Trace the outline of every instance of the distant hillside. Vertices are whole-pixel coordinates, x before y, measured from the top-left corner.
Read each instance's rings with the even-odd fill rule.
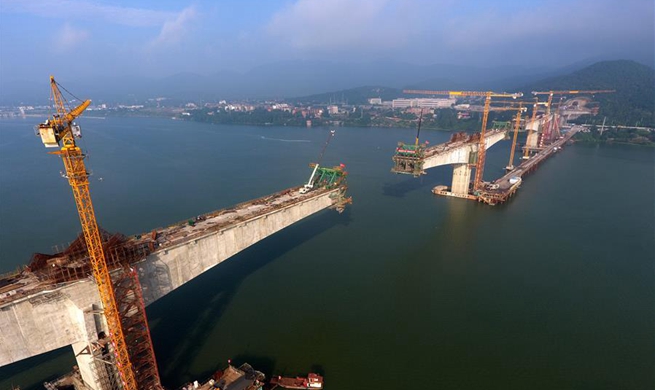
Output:
[[[546,79],[527,85],[520,89],[527,94],[532,91],[613,89],[617,92],[610,94],[598,94],[593,99],[599,102],[599,115],[591,120],[602,123],[603,117],[607,116],[609,123],[614,124],[650,126],[655,126],[655,70],[647,66],[633,61],[624,60],[600,62],[566,75]]]
[[[378,97],[385,101],[394,99],[402,95],[402,91],[399,89],[376,86],[364,86],[355,88],[300,97],[285,99],[290,102],[300,102],[314,104],[343,103],[346,104],[368,104],[368,99]]]
[[[366,104],[368,98],[381,97],[384,101],[404,96],[401,89],[472,90],[482,90],[523,91],[528,97],[531,91],[568,90],[616,89],[616,93],[608,95],[597,95],[594,99],[600,103],[600,114],[617,123],[633,125],[637,123],[654,125],[653,110],[655,98],[652,92],[654,87],[655,71],[649,67],[636,62],[625,60],[599,62],[571,72],[577,65],[566,68],[567,73],[545,78],[545,74],[538,78],[536,74],[522,75],[517,69],[515,75],[510,78],[483,79],[471,76],[466,81],[463,73],[477,74],[466,67],[459,69],[454,67],[447,72],[437,73],[441,76],[414,83],[399,85],[387,84],[398,88],[374,86],[340,89],[335,83],[333,91],[285,99],[290,102],[303,102],[317,104],[341,103],[356,104]]]
[[[91,97],[95,103],[136,103],[148,98],[163,97],[185,101],[213,101],[225,99],[274,99],[317,94],[327,91],[339,91],[365,85],[372,86],[380,85],[401,89],[408,86],[427,88],[433,87],[467,89],[475,88],[508,89],[550,76],[568,73],[557,68],[542,68],[502,66],[487,67],[441,64],[420,65],[396,61],[380,61],[353,62],[288,60],[235,71],[217,71],[212,74],[202,75],[185,72],[162,78],[145,76],[141,77],[117,74],[83,79],[75,75],[59,75],[59,82],[78,95]],[[49,95],[47,78],[34,80],[21,80],[10,77],[0,77],[0,105],[19,103],[32,104],[47,104]]]

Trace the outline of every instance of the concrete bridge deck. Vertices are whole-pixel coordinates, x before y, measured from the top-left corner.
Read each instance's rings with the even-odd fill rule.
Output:
[[[131,238],[124,243],[127,247],[144,249],[144,256],[135,256],[131,266],[137,269],[146,306],[246,248],[296,222],[327,208],[342,210],[349,199],[345,197],[346,186],[345,184],[332,188],[317,188],[305,194],[299,194],[300,186],[225,209],[198,216],[186,221]],[[49,271],[26,269],[20,273],[0,279],[0,367],[33,356],[66,346],[71,344],[76,355],[96,339],[101,322],[95,312],[101,307],[97,289],[89,269],[80,266],[85,258],[73,258],[71,253],[48,258],[46,264]],[[59,271],[70,280],[63,281],[53,276],[51,268]]]
[[[413,154],[411,150],[403,149],[406,145],[400,145],[392,159],[394,162],[393,173],[410,174],[417,176],[425,174],[425,170],[439,166],[446,165],[473,164],[476,157],[477,157],[479,134],[465,135],[462,133],[455,133],[450,141],[445,143],[429,147],[420,144]],[[487,149],[506,137],[506,130],[491,130],[486,133],[485,138],[485,144]]]
[[[396,173],[411,174],[416,177],[425,174],[424,170],[443,165],[453,165],[453,177],[450,191],[438,190],[445,195],[466,198],[471,198],[469,194],[470,181],[472,168],[477,161],[480,135],[476,134],[468,135],[464,133],[454,133],[449,142],[427,148],[424,144],[419,146],[400,144],[393,157],[394,165],[392,172]],[[485,150],[505,138],[506,130],[492,130],[485,133]]]

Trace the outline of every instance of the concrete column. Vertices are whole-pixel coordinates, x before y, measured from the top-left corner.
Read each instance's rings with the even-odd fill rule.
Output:
[[[526,142],[526,146],[528,147],[535,148],[538,146],[538,132],[536,131],[529,131],[528,134]]]
[[[92,353],[90,343],[86,341],[70,344],[76,357],[76,362],[83,380],[86,386],[93,390],[102,390],[101,384],[97,383],[94,366],[95,364]]]
[[[106,324],[102,315],[101,304],[95,303],[86,310],[80,310],[77,316],[80,323],[80,327],[84,329],[85,340],[78,341],[71,344],[79,371],[83,381],[88,388],[94,390],[103,390],[106,386],[102,385],[107,382],[107,373],[103,372],[98,373],[98,364],[96,360],[99,354],[100,345],[98,341],[98,334],[106,329]],[[103,364],[100,364],[100,368],[104,370]]]
[[[468,163],[462,163],[460,164],[454,164],[453,173],[453,177],[452,181],[451,192],[457,195],[467,195],[469,191],[469,188],[471,173],[472,170]]]

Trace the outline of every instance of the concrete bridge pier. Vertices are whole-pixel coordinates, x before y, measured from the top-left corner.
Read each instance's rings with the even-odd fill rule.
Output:
[[[111,385],[118,380],[118,373],[114,365],[114,361],[108,348],[103,349],[105,339],[101,340],[98,338],[107,334],[107,327],[103,316],[101,303],[99,302],[93,304],[85,310],[81,310],[81,315],[76,316],[81,322],[80,326],[85,337],[81,340],[76,341],[71,344],[81,378],[87,388],[94,390],[100,390],[111,388]]]
[[[472,168],[468,163],[460,163],[458,164],[453,164],[453,177],[452,181],[451,192],[456,195],[466,196],[469,192],[469,188]]]
[[[537,131],[529,130],[528,133],[526,142],[526,146],[530,148],[537,148],[538,146],[538,137],[539,135]]]
[[[77,322],[82,338],[70,344],[72,348],[80,375],[87,388],[94,390],[101,390],[105,388],[109,378],[115,370],[111,357],[102,358],[102,352],[98,340],[98,335],[102,332],[106,332],[106,325],[103,317],[99,314],[102,312],[100,302],[96,302],[83,309],[77,308],[76,313],[72,313],[73,320]]]
[[[91,345],[88,341],[82,341],[71,344],[76,360],[76,364],[79,370],[81,376],[86,386],[94,390],[101,390],[100,385],[96,381],[94,373],[94,364],[93,355],[90,353]]]
[[[524,147],[524,154],[526,149],[530,155],[537,152],[539,147],[539,140],[540,130],[544,123],[544,118],[538,118],[533,121],[528,121],[525,126],[526,132],[527,132],[526,143]]]

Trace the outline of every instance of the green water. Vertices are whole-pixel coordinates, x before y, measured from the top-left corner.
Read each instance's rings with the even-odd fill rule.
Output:
[[[255,245],[148,307],[154,346],[164,384],[170,388],[205,377],[229,359],[247,361],[268,373],[293,375],[315,369],[324,373],[328,389],[652,389],[655,382],[655,297],[653,263],[655,256],[655,150],[624,146],[569,146],[528,177],[511,203],[492,208],[467,201],[432,196],[431,187],[450,182],[451,167],[434,168],[421,179],[390,174],[391,156],[398,140],[412,141],[412,129],[339,128],[326,154],[325,164],[346,163],[354,203],[344,214],[325,210]],[[328,129],[218,126],[149,118],[83,119],[83,149],[89,150],[93,197],[99,221],[106,230],[134,234],[302,183],[310,174],[309,162],[317,157]],[[64,168],[57,157],[48,155],[30,129],[38,120],[0,120],[0,273],[27,262],[31,253],[70,241],[80,230],[69,186],[57,173]],[[29,389],[68,370],[75,362],[69,348],[0,368],[0,390],[18,383]],[[509,153],[508,140],[488,151],[486,178],[500,177]],[[450,134],[426,131],[423,136],[433,144],[446,141]]]

